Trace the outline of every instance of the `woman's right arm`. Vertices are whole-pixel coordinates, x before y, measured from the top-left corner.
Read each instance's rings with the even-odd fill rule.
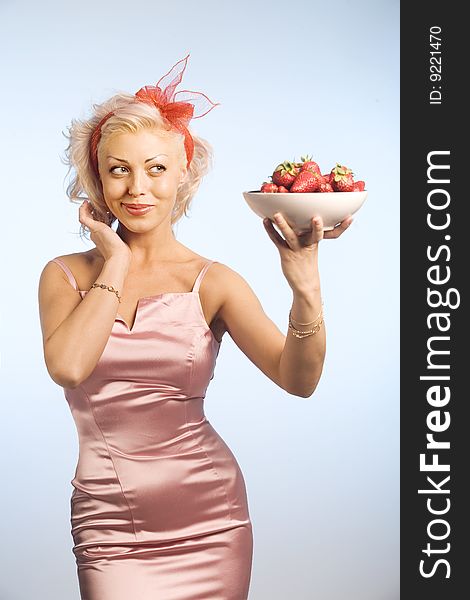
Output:
[[[80,384],[94,369],[108,341],[118,311],[119,303],[116,293],[100,288],[92,288],[81,301],[79,294],[70,284],[64,272],[54,263],[49,262],[43,269],[39,284],[39,301],[40,317],[43,336],[43,350],[47,369],[52,379],[63,387],[73,388]],[[128,260],[124,257],[114,256],[106,261],[96,281],[113,287],[119,291],[123,289],[123,285],[128,271]]]
[[[56,263],[48,261],[41,274],[38,293],[40,318],[43,337],[43,350],[47,369],[52,379],[62,387],[72,388],[77,386],[92,373],[108,341],[119,307],[119,301],[115,293],[103,288],[91,288],[82,300],[79,294],[71,285],[66,275]],[[101,271],[95,281],[113,287],[121,293],[128,271],[132,255],[130,248],[108,224],[94,220],[91,205],[85,202],[79,207],[79,219],[91,232],[90,237],[103,257],[105,262]]]

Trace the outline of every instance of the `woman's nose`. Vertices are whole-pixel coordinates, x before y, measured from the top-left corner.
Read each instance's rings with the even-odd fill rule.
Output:
[[[145,185],[144,176],[137,173],[135,173],[130,180],[129,185],[129,196],[137,196],[145,194]]]

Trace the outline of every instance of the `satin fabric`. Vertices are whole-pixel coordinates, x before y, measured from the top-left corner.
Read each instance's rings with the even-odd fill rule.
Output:
[[[200,300],[199,289],[203,276],[213,261],[208,261],[201,270],[191,292],[169,292],[140,299],[132,328],[118,315],[103,353],[91,375],[76,388],[63,389],[77,428],[79,439],[79,458],[72,484],[71,509],[71,531],[82,600],[246,600],[251,576],[253,539],[244,478],[234,455],[204,415],[204,398],[215,368],[220,346],[206,322]],[[74,276],[62,260],[52,259],[66,272],[71,284],[78,289]],[[88,291],[78,290],[83,299]]]

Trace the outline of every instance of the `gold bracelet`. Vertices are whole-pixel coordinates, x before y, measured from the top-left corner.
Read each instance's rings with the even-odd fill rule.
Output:
[[[295,325],[311,326],[315,326],[318,321],[322,318],[323,314],[323,306],[318,315],[312,322],[306,323],[301,323],[294,320],[291,315],[291,309],[289,312],[289,322],[295,330],[296,329],[300,331],[300,329]]]
[[[318,315],[312,322],[304,323],[297,321],[296,320],[292,318],[291,313],[292,308],[289,313],[289,318],[294,324],[302,326],[306,326],[314,324],[320,317],[322,313],[323,309],[323,306],[324,304],[322,300],[321,305],[321,309],[319,314]]]
[[[288,327],[291,332],[295,337],[299,338],[303,338],[308,336],[313,335],[319,331],[323,322],[323,301],[322,304],[322,308],[318,316],[311,324],[315,324],[311,329],[307,330],[303,330],[297,329],[294,325],[292,321],[291,315],[291,311],[289,311],[289,320]],[[310,323],[306,323],[305,325],[309,325]]]
[[[313,335],[319,331],[323,322],[323,318],[312,330],[308,331],[302,332],[296,329],[289,322],[289,329],[294,336],[298,338],[302,338],[307,337],[311,335]]]
[[[90,289],[96,288],[97,287],[101,288],[106,289],[116,294],[117,297],[119,301],[119,303],[121,302],[121,298],[119,295],[117,290],[112,286],[107,286],[106,284],[98,283],[95,282],[91,287]]]

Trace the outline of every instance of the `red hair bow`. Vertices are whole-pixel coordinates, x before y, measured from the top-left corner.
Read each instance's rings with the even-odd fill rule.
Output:
[[[176,63],[167,74],[162,77],[155,86],[145,86],[135,93],[136,100],[157,107],[162,115],[171,125],[175,129],[185,136],[184,144],[186,152],[188,169],[192,160],[194,151],[194,144],[192,136],[187,128],[191,119],[202,117],[220,103],[213,103],[204,93],[186,90],[175,92],[176,87],[181,83],[190,53],[185,58]],[[96,173],[98,174],[97,148],[101,135],[101,128],[104,123],[115,112],[111,111],[98,124],[91,135],[90,151],[91,161]]]

